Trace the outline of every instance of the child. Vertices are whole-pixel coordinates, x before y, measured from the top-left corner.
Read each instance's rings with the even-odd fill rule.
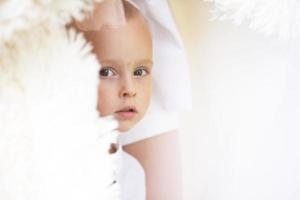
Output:
[[[99,99],[97,109],[102,117],[112,115],[119,121],[119,131],[124,132],[128,131],[140,121],[145,114],[150,102],[152,89],[152,45],[151,35],[145,20],[135,7],[124,0],[124,8],[126,21],[125,25],[116,27],[104,26],[98,31],[85,31],[84,33],[87,40],[93,44],[94,52],[102,66],[99,72],[100,82],[98,93]],[[122,151],[122,147],[118,145],[119,146],[114,153],[118,156],[121,156],[120,170],[116,170],[116,183],[120,184],[121,188],[121,199],[135,200],[134,199],[140,200],[145,199],[145,181],[143,169],[136,159]]]
[[[120,142],[127,145],[123,148],[137,158],[142,165],[146,173],[147,187],[147,199],[181,199],[181,190],[179,149],[177,131],[178,127],[177,116],[177,112],[186,109],[190,107],[190,92],[186,60],[182,43],[174,22],[166,0],[150,1],[130,0],[139,10],[139,11],[128,3],[124,2],[127,25],[134,21],[128,22],[135,17],[140,16],[141,22],[145,22],[143,17],[147,20],[147,25],[144,29],[150,28],[153,46],[153,57],[155,67],[150,71],[153,76],[154,89],[150,105],[145,117],[143,118],[144,113],[139,111],[137,116],[134,109],[127,107],[124,112],[114,113],[120,123],[120,130],[129,132],[120,134]],[[92,18],[96,20],[86,23],[96,25],[98,27],[89,27],[89,31],[85,32],[88,39],[95,46],[94,51],[105,68],[105,64],[101,57],[101,53],[105,55],[105,45],[99,45],[101,41],[100,35],[102,34],[102,41],[106,41],[115,31],[115,40],[110,40],[112,44],[106,43],[108,47],[114,45],[118,47],[122,45],[121,34],[116,34],[116,29],[106,27],[102,24],[108,23],[112,26],[124,25],[122,17],[122,13],[124,10],[120,10],[120,5],[118,0],[111,0],[103,3],[98,13],[102,13],[103,17],[97,18],[97,12]],[[105,76],[101,78],[102,85],[111,83],[116,86],[118,74],[108,66],[101,73]],[[102,97],[110,94],[116,96],[109,91],[106,91],[99,88],[99,99],[98,110],[101,111],[100,107],[107,100],[107,106],[111,103],[113,98],[102,99]],[[138,117],[131,120],[127,120],[121,119],[119,114],[129,116],[133,115]],[[128,99],[139,99],[141,94],[148,90],[147,87],[136,92],[137,97]],[[139,70],[134,77],[144,77],[139,75],[146,74],[147,70]],[[135,29],[130,29],[132,34],[143,31],[140,27]],[[112,114],[103,108],[101,115]],[[142,48],[140,46],[128,44],[128,47],[135,48]],[[107,31],[92,31],[90,30],[98,30],[100,26]],[[146,39],[140,43],[145,47]],[[117,59],[121,52],[114,55]],[[132,52],[132,48],[124,51]],[[132,55],[140,55],[133,51]],[[147,107],[149,102],[142,100],[148,104],[142,107]],[[108,6],[109,2],[116,5]],[[141,86],[146,84],[142,83],[135,86]],[[145,32],[137,35],[141,37]],[[103,9],[105,3],[107,3],[104,10]],[[115,47],[114,51],[119,50]],[[170,189],[174,192],[169,193]],[[141,18],[140,11],[143,15]],[[146,62],[144,66],[148,66]],[[111,77],[106,79],[107,76]]]

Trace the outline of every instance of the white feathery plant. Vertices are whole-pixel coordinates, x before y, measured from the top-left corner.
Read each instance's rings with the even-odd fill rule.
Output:
[[[298,37],[300,34],[300,0],[206,0],[214,3],[213,19],[226,20],[230,20],[236,24],[248,23],[249,27],[254,30],[263,33],[267,35],[273,35],[278,37],[282,39],[290,39]]]
[[[67,199],[80,200],[119,199],[119,184],[111,185],[115,159],[108,154],[108,147],[111,142],[115,142],[117,133],[115,129],[117,125],[116,120],[99,118],[96,108],[99,64],[96,58],[91,52],[91,46],[87,44],[82,34],[78,34],[73,30],[67,30],[64,26],[72,18],[81,19],[83,11],[91,9],[93,2],[88,0],[0,0],[0,164],[0,200],[63,200]]]
[[[0,0],[0,40],[9,39],[8,37],[12,36],[14,32],[19,31],[25,30],[29,31],[30,28],[44,23],[51,23],[64,26],[66,24],[73,18],[77,20],[83,19],[85,13],[91,11],[93,8],[95,3],[101,2],[103,0],[36,0]]]

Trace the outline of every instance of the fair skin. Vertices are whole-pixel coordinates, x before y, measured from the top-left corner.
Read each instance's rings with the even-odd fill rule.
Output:
[[[128,24],[124,27],[113,28],[105,27],[100,31],[88,31],[84,33],[86,37],[94,46],[94,52],[97,56],[103,67],[99,74],[100,75],[101,83],[98,89],[98,94],[101,99],[98,103],[97,108],[100,112],[102,116],[113,115],[118,119],[120,125],[119,130],[126,131],[133,127],[144,115],[149,104],[152,88],[151,83],[152,51],[151,36],[143,18],[137,11],[133,11],[134,17],[131,17]],[[124,150],[134,156],[144,168],[146,177],[146,190],[147,200],[182,200],[182,195],[181,182],[180,156],[178,140],[178,134],[176,130],[174,130],[131,144],[125,146]],[[118,116],[118,112],[129,105],[137,108],[138,114],[123,113],[124,117],[133,115],[132,119],[122,120],[122,116]],[[151,72],[146,76],[147,72]]]
[[[128,20],[127,25],[116,28],[110,27],[105,27],[98,31],[90,31],[85,33],[87,39],[93,43],[94,51],[98,58],[102,66],[100,70],[99,75],[101,82],[98,89],[98,93],[99,99],[97,108],[101,116],[113,115],[119,121],[119,131],[123,132],[131,129],[136,123],[142,119],[148,107],[150,100],[152,88],[152,77],[151,73],[152,67],[152,42],[150,33],[143,18],[138,15]]]
[[[159,135],[131,144],[125,146],[124,150],[135,157],[139,161],[143,167],[145,171],[146,176],[147,200],[182,200],[182,184],[181,161],[178,134],[178,130],[172,130],[167,132],[166,132]]]

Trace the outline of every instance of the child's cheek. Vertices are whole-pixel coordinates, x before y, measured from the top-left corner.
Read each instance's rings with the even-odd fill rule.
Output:
[[[100,111],[101,116],[105,116],[110,115],[114,113],[114,110],[113,105],[116,103],[115,87],[113,87],[113,84],[111,84],[105,81],[102,81],[98,89],[98,96],[97,109],[99,113]]]
[[[101,97],[98,101],[97,109],[101,116],[107,116],[113,114],[113,112],[114,112],[112,107],[111,105],[112,101],[110,101],[110,99],[106,97],[102,98]]]

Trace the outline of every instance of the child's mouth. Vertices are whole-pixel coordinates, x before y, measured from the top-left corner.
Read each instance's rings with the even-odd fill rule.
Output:
[[[117,118],[118,117],[125,120],[127,119],[128,120],[134,118],[137,113],[137,111],[135,107],[133,106],[129,106],[122,108],[122,109],[115,112],[117,114]]]

